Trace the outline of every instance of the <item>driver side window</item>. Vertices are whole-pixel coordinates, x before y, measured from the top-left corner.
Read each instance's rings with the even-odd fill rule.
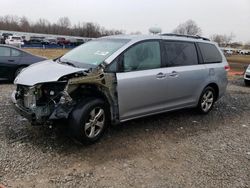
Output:
[[[140,43],[132,47],[124,53],[123,58],[123,62],[122,66],[123,68],[123,72],[128,72],[135,71],[153,69],[162,67],[161,66],[161,62],[160,45],[158,41],[148,41],[146,42]]]

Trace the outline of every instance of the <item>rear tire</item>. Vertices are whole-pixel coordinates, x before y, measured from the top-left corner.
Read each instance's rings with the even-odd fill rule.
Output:
[[[83,144],[90,144],[94,143],[99,140],[102,136],[109,121],[109,109],[107,105],[103,100],[95,98],[88,98],[78,105],[76,107],[72,112],[70,115],[69,120],[69,127],[70,135],[77,141]]]
[[[214,105],[215,101],[215,97],[216,95],[215,90],[211,87],[209,86],[205,88],[202,93],[200,97],[199,102],[197,108],[197,109],[201,114],[205,114],[209,113],[212,109]]]

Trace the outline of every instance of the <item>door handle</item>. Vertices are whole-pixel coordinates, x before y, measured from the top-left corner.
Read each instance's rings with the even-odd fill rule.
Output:
[[[179,76],[178,72],[174,71],[168,75],[171,77],[178,77]]]
[[[16,60],[8,60],[8,62],[14,62]]]
[[[166,74],[165,74],[161,72],[157,74],[156,77],[158,79],[166,78]]]

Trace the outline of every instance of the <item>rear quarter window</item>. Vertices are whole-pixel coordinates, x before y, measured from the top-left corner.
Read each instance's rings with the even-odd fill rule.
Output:
[[[203,43],[198,43],[198,45],[200,49],[203,59],[203,62],[206,63],[218,63],[222,62],[222,57],[218,49],[215,45],[211,44]]]

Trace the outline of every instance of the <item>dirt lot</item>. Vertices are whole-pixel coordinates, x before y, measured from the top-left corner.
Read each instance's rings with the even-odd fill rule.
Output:
[[[37,55],[45,57],[49,59],[53,59],[58,57],[64,54],[70,50],[66,49],[36,49],[32,48],[34,49],[23,49],[35,55]]]
[[[154,116],[125,123],[116,128],[109,128],[100,143],[86,147],[77,145],[69,139],[63,128],[31,127],[27,121],[20,116],[11,108],[10,93],[14,89],[13,85],[0,84],[0,182],[7,187],[138,187],[250,187],[250,88],[244,87],[242,78],[234,78],[230,82],[226,96],[217,103],[214,109],[210,114],[205,116],[199,115],[193,110],[185,110]]]

